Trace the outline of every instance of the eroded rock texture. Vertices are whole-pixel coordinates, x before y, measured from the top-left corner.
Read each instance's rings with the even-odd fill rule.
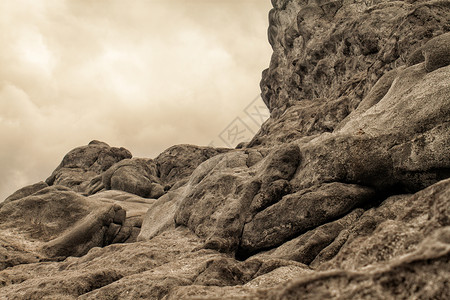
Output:
[[[120,161],[132,157],[131,153],[125,148],[110,147],[107,143],[96,141],[92,141],[86,146],[79,147],[71,151],[65,156],[60,164],[46,181],[47,185],[62,185],[73,189],[78,192],[84,192],[92,179],[103,172],[109,169],[111,166]]]
[[[261,85],[264,99],[269,108],[275,115],[285,112],[286,108],[296,104],[303,99],[321,101],[343,98],[350,98],[349,105],[356,106],[365,97],[372,87],[385,72],[407,63],[408,57],[430,40],[449,31],[448,1],[385,1],[381,0],[369,1],[327,1],[273,0],[274,8],[269,14],[270,26],[268,31],[269,41],[274,50],[269,69],[264,71]],[[438,58],[447,55],[443,52],[431,56]],[[448,43],[442,43],[444,47],[448,47]]]
[[[47,181],[22,188],[0,204],[0,299],[370,299],[450,299],[450,293],[450,53],[450,6],[448,1],[323,1],[273,0],[274,9],[269,13],[269,40],[274,50],[269,69],[264,71],[261,86],[264,100],[271,112],[271,117],[247,145],[238,149],[220,149],[187,145],[172,146],[154,159],[133,158],[128,150],[109,146],[97,141],[69,152]]]

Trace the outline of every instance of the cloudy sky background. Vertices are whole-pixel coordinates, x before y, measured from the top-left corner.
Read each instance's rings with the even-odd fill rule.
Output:
[[[259,92],[260,72],[269,65],[271,49],[267,41],[268,13],[271,7],[270,0],[132,0],[8,0],[0,2],[0,42],[2,46],[0,53],[0,201],[19,188],[46,179],[68,151],[96,139],[129,149],[135,157],[154,157],[171,145],[183,143],[206,145],[213,141],[216,146],[224,145],[218,136],[237,116],[250,123],[242,113]]]

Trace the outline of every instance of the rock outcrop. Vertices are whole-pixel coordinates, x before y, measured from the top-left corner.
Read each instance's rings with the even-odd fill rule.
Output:
[[[65,156],[60,164],[46,181],[47,185],[62,185],[70,188],[78,192],[85,192],[87,187],[92,179],[107,170],[113,165],[121,160],[131,158],[132,156],[130,152],[124,148],[111,147],[106,143],[98,141],[91,141],[88,145],[76,148],[71,151]]]
[[[157,169],[156,165],[152,160],[146,159],[135,159],[125,159],[114,165],[105,172],[103,173],[101,177],[104,188],[108,190],[119,190],[131,193],[143,197],[156,199],[164,194],[164,190],[158,177],[157,176]]]
[[[35,184],[30,185],[20,189],[5,199],[3,203],[5,203],[20,199],[33,194],[47,187],[48,187],[48,183],[42,181]]]
[[[155,163],[157,164],[159,177],[160,177],[162,182],[164,182],[166,190],[173,188],[174,189],[181,186],[188,181],[189,177],[200,164],[216,155],[230,151],[230,149],[224,148],[203,147],[190,145],[176,145],[167,149],[155,158]]]
[[[272,0],[274,8],[269,14],[269,41],[274,51],[269,69],[264,71],[261,85],[263,98],[272,114],[251,141],[234,149],[220,149],[187,145],[172,146],[154,159],[133,158],[128,150],[96,141],[71,151],[47,180],[21,189],[0,204],[0,299],[292,299],[449,299],[450,252],[450,4],[445,1],[328,1]]]
[[[34,259],[57,259],[61,257],[85,255],[91,247],[99,247],[109,245],[108,241],[114,238],[114,231],[116,227],[120,228],[125,218],[124,212],[120,206],[96,201],[91,201],[66,187],[60,186],[52,186],[41,190],[29,196],[3,204],[0,209],[0,229],[2,233],[2,247],[6,250],[2,268],[8,267],[17,263],[15,252],[22,256],[35,256]],[[13,253],[8,253],[9,246],[14,249]]]
[[[449,22],[448,5],[446,1],[339,1],[273,0],[274,9],[269,14],[270,26],[268,31],[269,41],[274,50],[269,69],[264,71],[261,84],[263,99],[274,116],[285,112],[286,108],[296,104],[303,99],[323,102],[335,99],[348,98],[350,105],[356,107],[383,74],[399,66],[405,65],[411,55],[418,56],[417,51],[431,39],[447,32]],[[444,66],[448,55],[445,49],[449,42],[437,41],[433,42],[441,47],[442,51],[432,51],[436,54],[424,54],[423,56],[434,57],[432,61],[443,60],[436,65]],[[414,59],[415,64],[421,59]]]

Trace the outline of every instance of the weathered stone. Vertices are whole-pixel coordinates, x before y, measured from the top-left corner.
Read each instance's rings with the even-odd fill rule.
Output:
[[[246,274],[245,269],[241,268],[235,260],[231,258],[224,258],[220,258],[211,260],[206,263],[206,267],[204,271],[196,277],[195,281],[193,283],[194,285],[207,286],[231,286],[245,283],[247,281],[252,277],[253,273]]]
[[[167,294],[167,299],[189,299],[189,298],[202,299],[268,299],[268,289],[279,290],[290,280],[313,273],[307,266],[292,261],[277,259],[252,258],[245,262],[237,263],[229,259],[220,259],[213,261],[212,265],[203,272],[213,277],[210,279],[204,277],[202,272],[199,277],[208,281],[206,282],[196,282],[192,285],[175,287]],[[227,280],[231,281],[228,287],[223,285]],[[244,285],[235,285],[240,281],[245,281]],[[214,281],[214,284],[208,284]]]
[[[4,238],[17,240],[14,244],[19,245],[18,252],[28,257],[30,252],[40,258],[67,256],[72,255],[76,256],[83,255],[93,247],[105,245],[105,234],[109,224],[113,222],[116,213],[122,210],[120,206],[94,201],[90,201],[67,188],[62,186],[52,186],[41,190],[29,196],[4,204],[0,209],[0,231],[5,233]],[[16,232],[15,237],[7,233]]]
[[[335,131],[339,133],[364,134],[371,136],[376,136],[382,134],[393,133],[400,134],[408,139],[418,133],[421,133],[449,120],[450,104],[448,100],[448,96],[450,92],[450,85],[446,79],[450,74],[450,66],[444,67],[430,73],[425,72],[423,64],[419,64],[404,69],[398,70],[398,73],[389,90],[382,99],[361,114],[350,115],[346,124]]]
[[[408,299],[418,297],[425,299],[446,299],[450,294],[450,290],[447,279],[450,274],[449,270],[450,246],[442,237],[450,234],[447,228],[438,231],[430,237],[424,239],[416,251],[408,255],[401,256],[386,265],[376,265],[366,268],[362,271],[350,271],[336,270],[319,273],[311,276],[298,279],[279,291],[275,291],[270,299],[297,299],[305,294],[311,299],[333,298],[338,299],[362,298],[379,299]]]
[[[134,158],[132,159],[126,159],[114,165],[104,173],[102,175],[102,180],[104,187],[108,190],[119,190],[127,192],[146,198],[150,198],[150,196],[159,197],[164,192],[161,187],[159,178],[157,176],[157,171],[156,164],[150,159]]]
[[[269,184],[262,186],[259,192],[253,199],[251,204],[250,209],[252,216],[271,205],[277,203],[285,195],[290,193],[291,189],[290,185],[288,181],[283,179],[279,179],[269,183]]]
[[[344,215],[352,209],[358,206],[370,202],[375,196],[373,189],[359,186],[340,183],[331,183],[285,196],[277,203],[257,214],[250,222],[245,225],[242,236],[241,245],[242,250],[250,253],[260,250],[274,247],[307,231],[330,221]]]
[[[360,115],[368,109],[379,102],[387,93],[391,87],[394,81],[398,75],[401,69],[395,69],[390,71],[389,71],[382,76],[375,84],[364,99],[360,102],[356,109],[352,112],[350,116],[342,121],[335,129],[337,130],[344,126],[347,122],[347,120],[351,118],[355,118]]]
[[[121,230],[122,226],[114,223],[110,223],[105,233],[104,242],[107,245],[111,244],[114,241]]]
[[[376,137],[372,137],[364,134],[356,135],[344,134],[323,134],[308,143],[301,145],[301,151],[302,161],[294,177],[290,182],[293,190],[301,190],[315,185],[319,185],[325,182],[345,182],[359,184],[365,186],[370,186],[378,190],[389,190],[399,184],[393,174],[394,172],[392,162],[390,156],[389,149],[398,144],[400,139],[395,135],[388,135]]]
[[[367,94],[373,85],[385,72],[404,64],[407,56],[430,39],[448,31],[447,25],[450,21],[448,4],[437,1],[424,1],[416,2],[398,1],[394,2],[382,1],[371,2],[357,1],[346,2],[338,1],[323,1],[318,3],[288,0],[275,2],[274,8],[269,15],[269,40],[274,51],[269,68],[263,72],[261,86],[263,99],[274,116],[279,116],[289,107],[295,105],[300,101],[307,100],[338,99],[346,96],[356,106]]]
[[[328,247],[344,229],[346,229],[358,220],[364,211],[361,209],[357,209],[338,220],[322,225],[301,235],[300,236],[289,241],[277,248],[264,254],[273,257],[298,261],[305,264],[310,264],[324,248]]]
[[[122,209],[122,210],[117,211],[114,217],[113,221],[114,223],[122,225],[124,222],[126,218],[126,211]]]
[[[252,149],[246,149],[246,154],[248,154],[247,162],[246,163],[248,167],[251,167],[263,159],[263,154],[259,151]]]
[[[446,66],[450,64],[450,33],[446,33],[432,39],[426,43],[423,47],[422,52],[425,59],[425,68],[427,72],[431,72],[439,68]]]
[[[48,187],[48,184],[42,181],[35,184],[24,187],[15,192],[11,195],[5,199],[3,203],[5,203],[17,200],[26,197],[35,193],[44,188]]]
[[[69,187],[78,192],[85,192],[87,187],[92,179],[105,171],[118,162],[124,159],[131,158],[132,156],[130,152],[124,148],[119,148],[111,147],[104,142],[92,141],[86,146],[79,147],[71,151],[65,156],[60,164],[46,181],[47,185],[61,185]]]
[[[201,268],[203,261],[219,255],[204,252],[191,255],[191,251],[200,245],[198,238],[186,229],[179,229],[174,231],[164,233],[153,240],[145,243],[124,244],[117,244],[102,248],[94,248],[82,257],[71,257],[61,262],[52,262],[24,265],[0,271],[0,285],[2,296],[8,299],[34,299],[53,298],[74,299],[82,295],[87,298],[95,299],[110,298],[113,294],[125,299],[132,298],[137,293],[151,290],[152,274],[158,273],[159,277],[153,277],[156,286],[160,285],[159,281],[170,274],[176,272],[181,273],[191,268],[182,266],[191,260],[193,267],[196,263]],[[132,279],[124,282],[117,281],[124,277]],[[130,282],[137,282],[141,279],[143,285],[135,285]],[[198,270],[193,268],[192,273],[198,274]],[[100,290],[104,286],[110,287],[108,289]],[[134,274],[138,275],[132,280]],[[146,281],[146,286],[144,289],[144,281]],[[147,270],[153,270],[147,274]],[[116,281],[117,285],[112,284]]]
[[[121,225],[120,230],[113,239],[111,243],[131,242],[135,242],[141,228],[144,216],[149,208],[157,201],[153,199],[146,199],[126,192],[114,190],[104,191],[88,197],[89,198],[109,204],[118,205],[123,209],[116,212],[113,222]]]
[[[254,214],[265,206],[278,201],[285,192],[289,189],[287,181],[292,177],[296,170],[300,160],[300,151],[296,145],[286,145],[286,146],[273,149],[264,159],[249,168],[247,164],[249,155],[247,150],[236,150],[213,158],[200,165],[192,175],[181,198],[175,214],[175,222],[180,225],[184,225],[192,229],[198,235],[207,239],[205,247],[226,252],[234,252],[237,248],[242,230],[246,220],[251,219]],[[284,179],[284,188],[282,182],[276,182]],[[276,187],[277,183],[281,183],[281,187]]]
[[[272,0],[274,8],[269,14],[269,41],[274,50],[269,69],[263,72],[261,86],[263,99],[271,111],[271,116],[250,143],[244,143],[232,150],[182,145],[171,147],[154,159],[132,159],[129,152],[96,141],[71,151],[47,181],[52,187],[30,186],[14,194],[10,201],[0,206],[0,298],[11,299],[328,299],[449,299],[450,211],[450,131],[449,38],[450,7],[446,1],[318,1]],[[73,191],[92,196],[83,197]]]
[[[205,147],[190,145],[174,145],[163,152],[154,160],[158,167],[159,176],[164,184],[171,188],[176,182],[186,182],[194,170],[203,162],[214,156],[231,150],[232,149]],[[177,184],[177,188],[181,185]]]
[[[408,189],[413,191],[424,188],[450,176],[450,121],[439,125],[407,142],[399,145],[392,148],[391,152],[395,175]]]
[[[142,241],[149,240],[153,238],[164,231],[175,228],[175,213],[179,205],[182,198],[180,196],[184,191],[184,187],[174,191],[170,191],[163,196],[156,200],[154,204],[150,207],[144,217],[140,233],[137,240]]]
[[[19,238],[15,235],[13,233],[2,230],[0,238],[0,271],[18,265],[36,263],[38,263],[43,256],[37,253],[27,250],[27,240]],[[0,277],[0,288],[2,287],[3,283]]]
[[[200,165],[191,176],[175,214],[175,220],[176,224],[187,226],[200,236],[207,239],[207,247],[229,252],[234,251],[239,242],[239,235],[242,229],[252,199],[259,190],[259,184],[251,178],[246,164],[247,156],[241,149],[236,151],[214,157]],[[279,176],[286,170],[282,169],[273,172],[271,176]]]
[[[448,98],[450,91],[450,86],[445,79],[449,74],[450,70],[448,66],[439,69],[431,73],[426,73],[421,64],[400,71],[386,95],[378,103],[361,113],[355,111],[344,121],[345,125],[339,128],[332,134],[323,134],[305,144],[301,144],[302,163],[295,177],[291,182],[294,189],[300,189],[324,182],[336,181],[357,183],[374,187],[379,190],[402,189],[415,192],[444,178],[448,175],[449,157],[446,153],[448,149],[448,137],[447,124],[450,114],[450,102]],[[440,148],[433,154],[429,151],[429,157],[434,156],[428,167],[423,164],[419,178],[415,176],[405,176],[401,161],[408,158],[400,156],[407,152],[399,150],[408,148],[412,140],[419,140],[426,136],[431,136],[435,135],[433,145],[428,147]],[[422,105],[426,101],[428,105]]]
[[[350,112],[349,103],[348,98],[344,98],[334,101],[317,101],[317,102],[305,100],[288,108],[277,118],[270,118],[262,125],[260,130],[253,138],[248,147],[265,146],[274,146],[281,143],[287,143],[306,136],[311,136],[325,132],[332,132],[335,128]]]
[[[262,170],[259,170],[259,172],[263,182],[266,183],[281,179],[287,180],[291,179],[296,171],[301,159],[300,155],[300,151],[297,145],[293,144],[287,144],[282,147],[274,148],[270,154],[266,158],[262,166]]]
[[[116,204],[122,207],[126,212],[126,218],[135,217],[140,217],[147,212],[148,208],[154,204],[156,200],[152,199],[143,198],[133,194],[122,191],[114,190],[110,190],[108,191],[104,191],[88,197],[90,199],[97,200],[102,202],[112,204]]]
[[[151,186],[151,191],[149,197],[150,198],[157,199],[163,195],[164,195],[165,191],[164,192],[164,187],[160,184],[156,183],[152,183]]]
[[[320,265],[320,269],[342,268],[347,269],[358,269],[373,263],[387,262],[406,253],[414,251],[425,238],[437,229],[450,224],[444,220],[448,219],[448,210],[442,208],[449,207],[450,197],[450,178],[412,195],[396,196],[386,199],[379,207],[366,211],[345,234],[346,240],[335,257],[330,261]]]

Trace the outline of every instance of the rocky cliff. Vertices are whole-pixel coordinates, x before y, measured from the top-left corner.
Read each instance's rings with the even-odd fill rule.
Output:
[[[270,13],[269,41],[274,51],[269,68],[264,71],[261,83],[262,96],[272,115],[251,141],[241,149],[222,149],[184,145],[171,147],[154,159],[134,158],[128,150],[96,141],[70,151],[48,179],[17,191],[0,204],[0,299],[396,299],[450,299],[450,1],[356,1],[272,0],[274,8]]]

